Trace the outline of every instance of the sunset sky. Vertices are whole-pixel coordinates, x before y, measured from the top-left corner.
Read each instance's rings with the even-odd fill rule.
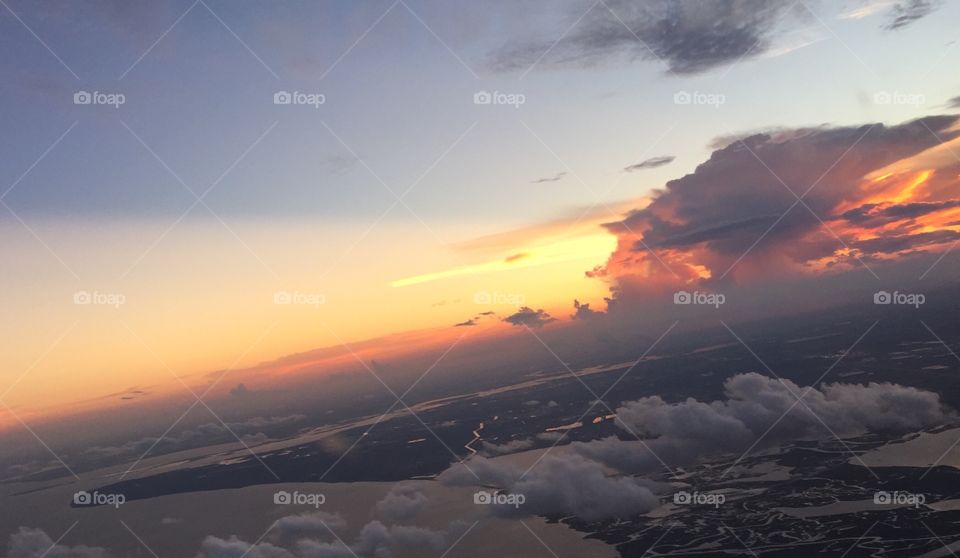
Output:
[[[66,412],[124,390],[183,391],[175,375],[193,380],[212,370],[244,368],[299,352],[420,331],[402,341],[382,340],[385,352],[445,342],[472,330],[518,329],[508,318],[525,307],[556,318],[545,327],[569,326],[576,299],[602,312],[606,297],[662,299],[677,289],[777,283],[786,273],[879,275],[887,262],[948,251],[960,237],[960,93],[957,1],[909,14],[896,2],[772,2],[729,32],[729,52],[685,50],[640,23],[647,16],[620,2],[562,2],[546,13],[531,3],[364,2],[289,9],[279,5],[191,1],[143,5],[104,0],[95,4],[10,2],[0,12],[0,116],[8,133],[0,134],[0,252],[4,260],[0,283],[0,399],[21,418]],[[654,14],[678,22],[675,33],[701,28],[713,16],[707,12]],[[321,105],[274,105],[277,91],[323,94]],[[73,103],[80,91],[124,95],[120,106]],[[475,104],[475,94],[484,91],[523,99],[521,104]],[[16,423],[0,406],[0,425]]]

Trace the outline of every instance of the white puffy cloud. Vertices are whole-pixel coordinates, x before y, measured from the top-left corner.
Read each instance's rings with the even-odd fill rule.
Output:
[[[418,489],[414,486],[408,485],[400,485],[395,487],[381,500],[376,505],[377,512],[384,518],[395,521],[406,521],[411,519],[417,515],[427,502],[427,497]]]
[[[11,535],[6,556],[10,558],[107,558],[108,554],[105,549],[98,547],[91,547],[80,545],[72,547],[56,543],[43,530],[24,527],[20,527],[17,533]]]

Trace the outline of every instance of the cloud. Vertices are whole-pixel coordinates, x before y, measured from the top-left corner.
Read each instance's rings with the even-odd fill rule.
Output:
[[[575,320],[588,320],[604,314],[603,312],[592,310],[589,303],[581,303],[575,299],[574,302],[575,313],[571,317]]]
[[[950,99],[947,104],[949,108],[960,108],[960,96],[957,96]]]
[[[482,451],[485,455],[492,456],[504,455],[526,450],[531,449],[534,445],[534,441],[528,438],[511,440],[503,444],[494,444],[484,441],[481,446]]]
[[[319,533],[326,535],[329,529],[342,529],[346,527],[346,522],[340,515],[318,511],[283,517],[278,520],[270,534],[278,540],[297,540],[311,534]]]
[[[241,540],[237,536],[232,536],[227,539],[223,539],[213,536],[208,536],[201,542],[201,550],[196,558],[295,558],[294,554],[280,547],[275,546],[267,542],[261,542],[254,545]],[[343,549],[346,553],[338,555],[333,553],[323,554],[317,554],[317,556],[324,556],[328,558],[350,558],[348,549]]]
[[[630,477],[611,477],[596,463],[578,456],[567,456],[563,458],[548,456],[543,459],[534,472],[514,484],[510,489],[512,493],[523,494],[526,498],[524,512],[539,515],[572,514],[586,521],[594,521],[615,517],[628,517],[654,509],[660,504],[659,499],[651,490]],[[496,506],[497,512],[507,515],[513,515],[522,511],[510,506]]]
[[[645,2],[631,2],[627,0],[609,0],[590,9],[558,44],[553,38],[543,41],[523,40],[503,48],[493,54],[491,64],[494,69],[503,71],[524,70],[534,66],[591,66],[607,61],[632,62],[639,59],[664,62],[675,74],[696,74],[766,53],[772,47],[774,30],[795,4],[788,0],[743,0],[735,2],[675,2],[671,0],[653,0]],[[579,18],[581,7],[570,18]]]
[[[499,460],[476,456],[443,472],[437,479],[446,484],[490,487],[526,497],[523,506],[493,505],[490,510],[501,517],[528,514],[551,516],[571,514],[589,522],[642,514],[661,505],[657,494],[668,491],[667,486],[632,475],[659,472],[665,462],[672,467],[691,465],[716,456],[738,455],[751,448],[769,448],[792,440],[829,438],[832,431],[845,438],[873,431],[897,435],[945,424],[956,418],[934,392],[889,383],[849,384],[826,384],[818,388],[802,388],[792,382],[749,373],[730,377],[724,384],[726,399],[705,403],[692,398],[670,404],[658,395],[624,403],[617,410],[617,424],[627,433],[639,436],[643,441],[624,441],[615,437],[571,444],[566,452],[548,454],[531,470]],[[610,475],[611,468],[626,475]],[[805,404],[797,402],[797,396],[803,396]]]
[[[616,412],[618,426],[643,439],[646,443],[621,441],[615,438],[572,444],[576,452],[625,472],[642,473],[661,469],[663,462],[673,467],[697,462],[709,457],[727,454],[739,454],[752,447],[765,448],[800,439],[819,439],[832,436],[831,431],[842,437],[860,435],[867,432],[902,434],[942,424],[951,420],[952,414],[935,393],[889,383],[849,384],[826,384],[819,388],[803,388],[788,380],[780,380],[753,373],[732,376],[723,384],[727,400],[704,403],[691,398],[677,403],[668,403],[658,396],[648,397],[622,405]],[[797,403],[798,396],[803,396],[803,403]]]
[[[283,542],[275,540],[268,542],[248,543],[234,536],[225,539],[210,535],[203,540],[198,558],[393,558],[400,549],[406,552],[415,551],[421,554],[439,554],[467,530],[468,525],[461,521],[452,521],[444,531],[405,525],[386,525],[379,521],[371,521],[362,527],[354,542],[348,548],[342,540],[327,532],[326,536],[305,537]],[[341,521],[335,528],[342,529],[347,525]],[[335,526],[327,524],[332,530]]]
[[[387,519],[394,521],[408,521],[412,519],[421,511],[428,501],[427,497],[418,488],[411,486],[400,485],[395,487],[381,500],[375,506],[378,513]]]
[[[465,321],[455,324],[454,327],[462,327],[475,326],[477,325],[475,319],[469,319]]]
[[[632,291],[675,290],[679,285],[718,279],[730,271],[727,281],[741,282],[770,273],[799,274],[859,268],[859,261],[887,257],[895,244],[906,253],[921,245],[932,250],[943,246],[953,234],[930,235],[930,231],[949,227],[947,219],[955,210],[956,169],[917,169],[907,165],[886,177],[868,178],[874,173],[939,145],[958,137],[956,116],[930,116],[894,126],[878,124],[843,127],[824,127],[763,132],[736,140],[717,150],[692,173],[668,182],[648,205],[605,227],[618,236],[618,247],[604,266],[590,273],[594,276],[612,278],[615,296]],[[898,243],[870,242],[865,239],[881,237],[899,234]],[[802,205],[796,199],[807,191]]]
[[[623,170],[626,172],[631,172],[648,169],[657,168],[668,164],[675,160],[675,156],[661,156],[649,158],[639,163],[627,166]]]
[[[908,26],[920,19],[932,13],[942,5],[942,2],[938,0],[904,0],[894,5],[889,12],[889,21],[884,27],[889,30],[898,30]]]
[[[55,543],[43,530],[24,527],[20,527],[18,531],[10,536],[6,558],[36,558],[41,556],[47,558],[106,558],[108,555],[105,549],[98,547],[89,547],[81,545],[71,547]]]
[[[500,487],[510,494],[522,494],[526,501],[519,507],[508,505],[491,505],[492,513],[500,516],[537,515],[574,515],[586,521],[596,521],[617,517],[628,517],[651,510],[659,505],[659,498],[641,481],[630,477],[610,476],[601,464],[575,454],[559,455],[548,454],[529,472],[511,465],[480,457],[471,458],[466,465],[456,464],[439,476],[440,481],[454,485],[476,485]],[[470,469],[481,478],[479,484]]]
[[[534,310],[528,307],[523,306],[515,313],[501,320],[516,326],[524,326],[534,328],[540,327],[555,320],[548,313],[541,309]]]
[[[250,393],[247,387],[244,383],[238,383],[235,387],[230,390],[230,395],[235,396],[244,396]]]
[[[536,184],[552,182],[557,182],[561,180],[568,172],[559,172],[551,177],[545,177],[537,179],[532,181],[532,183]]]

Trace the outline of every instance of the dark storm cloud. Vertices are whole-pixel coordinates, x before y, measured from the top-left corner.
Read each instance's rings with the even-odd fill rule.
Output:
[[[949,230],[941,230],[914,234],[890,235],[854,242],[851,246],[865,252],[878,254],[887,253],[895,253],[930,245],[957,241],[960,237],[960,232]]]
[[[504,322],[517,326],[524,326],[534,328],[539,327],[556,320],[542,309],[535,310],[525,306],[520,308],[517,312],[503,319]]]
[[[889,21],[884,27],[889,30],[896,30],[901,29],[930,14],[941,6],[942,2],[938,0],[908,0],[899,2],[893,6],[889,13]]]
[[[632,2],[628,0],[609,0],[593,7],[558,44],[554,44],[554,39],[543,41],[523,41],[494,53],[492,67],[501,70],[525,70],[536,63],[543,65],[573,65],[588,66],[611,59],[628,62],[639,59],[664,61],[672,73],[692,75],[765,53],[770,47],[776,25],[796,3],[786,0],[757,0],[686,2],[663,0]],[[583,12],[571,13],[571,24]]]
[[[744,232],[754,235],[759,235],[773,224],[780,217],[777,213],[768,215],[752,216],[735,221],[727,222],[692,230],[687,230],[663,237],[653,244],[657,247],[679,247],[702,243],[724,236],[734,236]],[[634,248],[640,250],[646,249],[640,245]]]
[[[631,172],[648,169],[657,168],[668,164],[675,160],[675,156],[661,156],[649,158],[641,162],[628,166],[623,169],[626,172]]]
[[[850,210],[842,214],[842,217],[853,223],[871,226],[877,226],[904,219],[912,219],[947,209],[960,207],[960,200],[946,200],[938,202],[918,202],[892,205],[866,204]]]
[[[910,177],[893,177],[890,181],[864,187],[864,177],[874,171],[940,144],[937,136],[945,142],[958,137],[958,131],[949,131],[958,119],[954,116],[942,114],[891,126],[880,124],[834,128],[822,127],[762,133],[739,139],[716,151],[692,173],[668,182],[646,207],[630,212],[624,220],[606,226],[620,237],[617,250],[597,275],[628,278],[646,265],[652,248],[676,274],[696,281],[695,264],[703,266],[719,277],[736,262],[742,269],[781,269],[827,258],[853,257],[835,255],[844,244],[824,228],[822,220],[841,219],[862,229],[871,218],[878,224],[899,219],[908,229],[896,232],[910,235],[909,219],[951,207],[955,200],[947,200],[878,205],[865,203],[876,189],[892,188]],[[831,229],[852,246],[860,235],[835,225]],[[880,243],[860,245],[864,259],[871,257],[870,248],[882,251]],[[664,266],[655,260],[648,273],[664,273]],[[840,210],[861,199],[860,208]],[[796,199],[809,190],[803,201],[809,210]],[[927,196],[943,196],[931,190]]]

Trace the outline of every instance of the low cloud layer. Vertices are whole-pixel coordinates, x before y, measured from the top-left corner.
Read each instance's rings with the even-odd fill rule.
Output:
[[[418,488],[411,486],[399,485],[391,490],[384,498],[377,503],[375,507],[377,512],[384,518],[395,521],[408,521],[414,518],[423,508],[427,502],[427,497]]]
[[[342,523],[337,527],[330,525],[312,536],[299,538],[294,541],[268,541],[252,544],[233,536],[225,539],[209,535],[203,542],[197,558],[238,558],[242,556],[250,558],[393,558],[399,550],[419,552],[423,555],[440,555],[469,527],[465,522],[453,521],[444,531],[406,525],[387,525],[376,519],[363,526],[353,542],[347,545],[339,535],[335,536],[335,530],[342,530],[346,525]]]
[[[834,434],[846,438],[869,432],[901,434],[946,423],[953,417],[935,393],[889,383],[851,384],[825,384],[820,389],[803,388],[787,380],[779,380],[754,373],[733,376],[725,384],[726,400],[706,403],[692,399],[677,403],[667,403],[658,395],[627,403],[617,409],[618,425],[643,439],[645,444],[613,438],[573,445],[578,453],[625,472],[641,473],[661,470],[664,464],[674,467],[696,462],[707,457],[723,455],[740,455],[749,448],[774,447],[793,440],[829,438]]]
[[[98,547],[89,547],[81,545],[75,546],[67,546],[55,541],[42,530],[24,527],[20,527],[19,531],[11,536],[7,549],[7,558],[107,558],[108,554],[105,549]]]
[[[900,434],[944,424],[955,418],[935,393],[889,383],[849,384],[826,384],[817,389],[801,387],[787,380],[783,381],[754,373],[734,375],[725,384],[726,400],[705,402],[692,399],[670,404],[657,395],[626,403],[617,409],[617,422],[627,439],[635,434],[642,440],[625,441],[615,437],[571,444],[572,452],[548,454],[531,471],[481,457],[474,457],[464,465],[457,464],[439,476],[442,483],[498,487],[511,494],[522,494],[526,500],[524,506],[493,506],[496,514],[575,515],[589,521],[625,517],[654,509],[661,503],[657,493],[662,491],[657,484],[630,476],[610,475],[610,468],[628,475],[660,473],[665,465],[674,468],[722,456],[737,457],[747,450],[774,447],[793,440],[830,438],[834,434],[847,437],[869,432]]]
[[[630,477],[612,476],[598,463],[580,456],[569,455],[547,455],[526,475],[525,469],[480,457],[473,458],[466,465],[456,464],[440,476],[440,481],[453,485],[476,485],[478,476],[482,485],[502,487],[511,494],[523,495],[525,502],[521,507],[507,504],[490,506],[491,512],[499,516],[510,517],[527,514],[551,516],[560,515],[574,515],[587,521],[597,521],[614,517],[628,517],[651,510],[659,505],[659,499],[644,481]]]

